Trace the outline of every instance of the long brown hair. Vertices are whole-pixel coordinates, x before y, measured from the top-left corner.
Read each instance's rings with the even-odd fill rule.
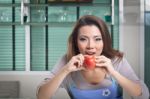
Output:
[[[73,30],[69,37],[68,42],[67,60],[69,61],[73,56],[78,54],[80,53],[78,47],[77,42],[77,38],[79,33],[79,29],[83,26],[90,25],[94,25],[98,27],[101,32],[102,37],[104,45],[103,49],[102,54],[103,55],[107,57],[113,59],[111,58],[115,58],[116,55],[120,60],[123,56],[123,54],[117,50],[113,49],[112,44],[112,42],[108,28],[106,24],[103,20],[98,17],[91,15],[84,15],[86,16],[82,16],[76,23],[76,25],[75,25]]]

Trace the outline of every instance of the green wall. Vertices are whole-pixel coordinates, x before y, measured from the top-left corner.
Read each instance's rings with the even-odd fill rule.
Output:
[[[150,75],[149,77],[150,73],[150,11],[146,12],[145,13],[145,82],[149,88],[150,91]]]

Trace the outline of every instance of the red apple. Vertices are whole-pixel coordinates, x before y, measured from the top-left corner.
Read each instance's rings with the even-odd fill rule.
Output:
[[[83,63],[86,68],[92,70],[94,69],[96,64],[95,61],[95,57],[90,55],[85,55],[84,58],[84,63]]]

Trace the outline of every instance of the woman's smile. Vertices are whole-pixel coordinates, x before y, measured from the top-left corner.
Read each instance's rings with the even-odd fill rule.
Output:
[[[77,40],[79,52],[83,54],[92,55],[100,55],[102,53],[103,47],[103,42],[101,34],[101,32],[100,32],[98,27],[94,25],[88,25],[81,27],[79,30],[79,34]]]

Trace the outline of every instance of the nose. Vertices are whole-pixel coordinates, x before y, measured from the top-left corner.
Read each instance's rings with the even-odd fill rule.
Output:
[[[94,44],[93,40],[89,40],[87,45],[87,49],[93,49],[94,48]]]

